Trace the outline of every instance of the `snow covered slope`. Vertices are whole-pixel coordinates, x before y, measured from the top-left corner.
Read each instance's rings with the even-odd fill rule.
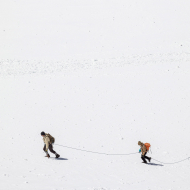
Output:
[[[1,147],[0,168],[0,190],[97,190],[124,190],[128,189],[141,190],[185,190],[190,188],[189,175],[190,164],[188,160],[173,165],[161,164],[155,160],[168,163],[179,161],[189,157],[188,149],[190,142],[189,134],[190,92],[190,22],[189,2],[184,0],[179,1],[161,0],[151,2],[147,0],[50,0],[8,0],[0,2],[0,130]],[[55,150],[62,156],[58,160],[45,158],[42,139],[40,135],[41,131],[45,131],[55,137],[56,141]],[[154,159],[150,165],[142,164],[137,143],[138,141],[149,142],[152,146],[152,154],[148,154]],[[66,148],[59,145],[109,154],[122,154],[137,153],[129,155],[106,155],[84,152]]]
[[[174,165],[165,165],[152,160],[152,165],[145,165],[141,163],[140,154],[135,154],[127,156],[108,156],[77,151],[54,145],[55,150],[60,154],[62,159],[57,160],[44,158],[43,143],[39,132],[44,131],[53,135],[56,139],[56,144],[82,149],[106,153],[117,153],[121,154],[138,152],[137,141],[152,143],[152,152],[151,157],[164,162],[174,162],[189,157],[188,147],[190,142],[189,135],[190,91],[189,77],[190,71],[190,54],[178,54],[172,63],[172,55],[165,55],[162,61],[152,57],[146,58],[147,64],[144,57],[131,64],[124,61],[117,66],[100,64],[98,68],[94,68],[94,61],[88,62],[89,68],[71,69],[66,72],[57,72],[45,74],[40,73],[32,74],[10,73],[4,64],[3,69],[7,71],[7,75],[2,75],[0,79],[1,103],[0,109],[1,121],[1,138],[0,177],[1,181],[0,189],[53,189],[123,189],[189,189],[189,173],[190,165],[188,160]]]
[[[79,0],[11,0],[7,0],[0,3],[0,21],[1,25],[0,36],[0,59],[14,59],[25,60],[32,59],[61,60],[67,58],[98,58],[116,57],[119,55],[144,54],[180,52],[186,51],[190,46],[190,26],[189,19],[190,15],[189,10],[190,2],[186,0],[177,1],[169,0],[155,0],[152,2],[148,0]]]

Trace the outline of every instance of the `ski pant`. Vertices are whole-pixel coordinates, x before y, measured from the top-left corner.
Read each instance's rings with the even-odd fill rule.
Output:
[[[58,154],[53,150],[53,145],[51,144],[49,144],[49,148],[48,148],[50,151],[51,152],[54,154]],[[45,143],[43,150],[46,152],[46,145]]]
[[[146,156],[147,152],[143,155],[141,155],[141,159],[146,163],[147,161],[144,159],[148,159],[149,161],[150,158]]]

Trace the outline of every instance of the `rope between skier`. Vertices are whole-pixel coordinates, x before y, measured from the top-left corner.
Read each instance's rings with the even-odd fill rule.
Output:
[[[75,148],[61,145],[57,144],[54,145],[61,146],[67,148],[81,151],[91,153],[105,155],[130,155],[140,153],[138,152],[126,154],[111,154],[98,152],[90,151],[82,149]]]
[[[61,145],[57,144],[55,144],[55,145],[64,147],[70,149],[72,149],[85,152],[97,154],[106,155],[111,155],[115,156],[113,155],[118,156],[116,155],[121,156],[125,156],[139,153],[139,152],[124,154],[113,154],[105,153],[90,151],[82,149],[75,148]],[[165,163],[157,160],[153,158],[151,159],[156,161],[163,164],[174,164],[182,162],[187,160],[190,159],[190,157],[187,158],[176,162],[170,163]]]

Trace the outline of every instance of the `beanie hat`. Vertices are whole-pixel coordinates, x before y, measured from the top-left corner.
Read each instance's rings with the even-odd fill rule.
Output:
[[[138,141],[138,145],[141,145],[144,144],[140,141]]]
[[[45,135],[45,131],[44,133],[42,130],[41,135]]]

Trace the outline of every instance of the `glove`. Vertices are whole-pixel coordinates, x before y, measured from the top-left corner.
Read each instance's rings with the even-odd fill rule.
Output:
[[[141,149],[139,149],[139,154],[141,151]]]

